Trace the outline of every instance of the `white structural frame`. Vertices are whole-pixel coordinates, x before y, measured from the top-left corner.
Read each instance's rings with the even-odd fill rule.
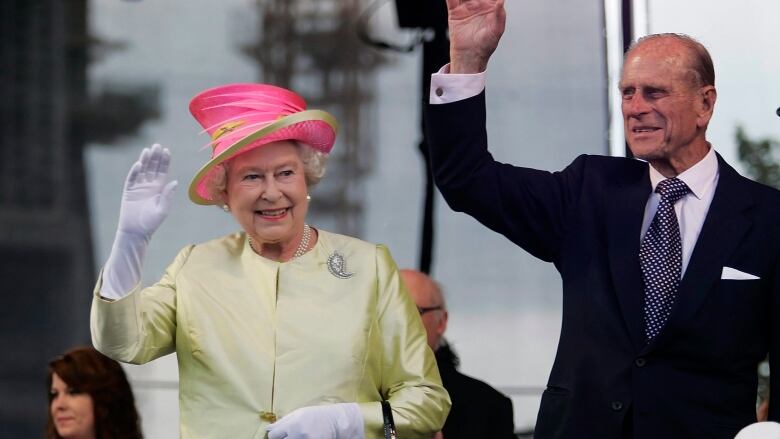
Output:
[[[623,59],[622,0],[604,0],[606,51],[608,90],[609,132],[609,155],[614,156],[625,156],[625,138],[623,128],[623,122],[621,110],[621,98],[618,87]],[[632,41],[649,33],[649,27],[648,0],[632,0]]]

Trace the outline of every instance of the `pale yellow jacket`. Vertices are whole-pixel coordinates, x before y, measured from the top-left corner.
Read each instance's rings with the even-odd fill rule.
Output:
[[[400,439],[427,438],[442,427],[451,403],[441,384],[437,367],[416,309],[401,282],[394,262],[385,246],[370,244],[350,237],[319,231],[319,240],[312,250],[291,262],[277,263],[253,253],[243,232],[183,249],[158,283],[145,289],[137,288],[120,300],[110,302],[99,297],[100,279],[95,289],[91,319],[92,338],[96,349],[119,361],[141,364],[176,351],[179,367],[180,432],[182,438],[264,438],[267,424],[299,407],[342,402],[358,402],[363,413],[366,438],[383,438],[380,400],[389,399]],[[344,257],[348,279],[337,277],[328,269],[328,258],[336,252]]]

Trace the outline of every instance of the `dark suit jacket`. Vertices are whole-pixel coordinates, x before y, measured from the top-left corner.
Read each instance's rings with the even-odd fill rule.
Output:
[[[780,358],[780,197],[777,191],[740,176],[718,156],[720,173],[717,189],[681,284],[674,309],[663,332],[648,346],[643,335],[643,289],[638,258],[643,211],[651,189],[647,164],[634,159],[581,155],[563,171],[553,173],[497,163],[487,151],[484,94],[447,105],[431,105],[425,110],[435,181],[451,208],[467,213],[539,258],[555,264],[563,283],[563,319],[558,351],[538,415],[535,437],[544,438],[666,438],[730,438],[755,419],[756,366],[770,350],[770,358]],[[724,265],[760,277],[755,280],[721,280]],[[780,421],[780,405],[771,398],[770,419]],[[771,380],[771,392],[778,388],[780,380]]]
[[[444,388],[448,391],[452,404],[449,414],[442,431],[445,439],[474,439],[479,438],[502,439],[514,439],[513,405],[510,399],[487,384],[481,381],[463,374],[456,369],[457,358],[447,344],[436,350],[436,359]]]

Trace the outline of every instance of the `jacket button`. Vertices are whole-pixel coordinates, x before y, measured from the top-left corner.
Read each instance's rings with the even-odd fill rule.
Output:
[[[275,414],[273,412],[262,411],[259,415],[260,419],[267,422],[272,423],[276,422],[277,418]]]
[[[611,403],[611,407],[613,411],[618,411],[622,410],[623,406],[623,403],[619,401],[614,401]]]
[[[641,357],[636,359],[635,360],[634,362],[637,367],[644,367],[646,364],[646,359]]]

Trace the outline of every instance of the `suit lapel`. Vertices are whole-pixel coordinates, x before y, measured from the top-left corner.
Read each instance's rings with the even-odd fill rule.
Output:
[[[609,261],[612,278],[624,321],[632,341],[637,350],[644,345],[644,339],[642,323],[644,294],[638,257],[642,222],[645,208],[651,189],[647,166],[643,165],[644,172],[639,174],[638,178],[618,188],[613,196],[606,204],[606,211]]]
[[[719,177],[715,193],[690,259],[687,269],[681,281],[676,302],[666,327],[653,343],[648,346],[646,351],[656,349],[670,339],[693,318],[720,277],[722,268],[752,224],[750,220],[742,213],[754,203],[747,190],[741,190],[743,178],[718,155],[719,169]]]

